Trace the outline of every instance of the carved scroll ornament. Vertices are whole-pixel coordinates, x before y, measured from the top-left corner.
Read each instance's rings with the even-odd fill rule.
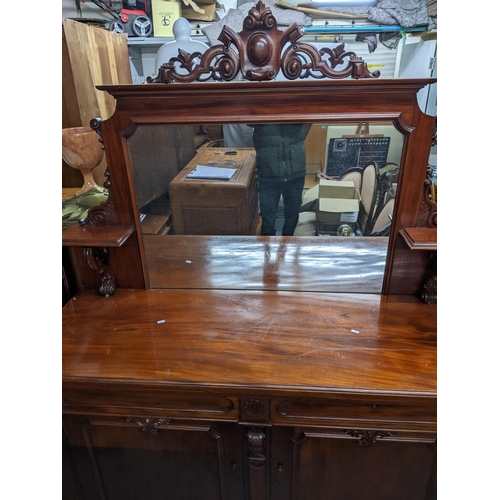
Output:
[[[423,196],[418,215],[417,227],[428,227],[433,228],[437,227],[437,205],[431,198],[432,176],[432,168],[427,168],[426,177],[424,183]]]
[[[87,218],[79,220],[79,225],[91,225],[96,226],[113,225],[117,225],[117,217],[112,197],[111,184],[108,169],[103,173],[106,178],[103,187],[108,190],[108,197],[106,201],[90,209]],[[90,126],[100,137],[99,141],[103,144],[101,127],[102,118],[95,118],[90,121]],[[103,145],[102,149],[105,149]]]
[[[243,30],[237,34],[225,24],[218,38],[222,43],[209,48],[202,54],[198,52],[190,54],[179,48],[179,55],[172,58],[160,67],[156,78],[148,77],[147,83],[165,83],[180,82],[187,83],[195,81],[203,82],[211,79],[217,81],[231,81],[240,73],[248,81],[263,81],[275,79],[281,70],[286,79],[292,80],[310,77],[320,79],[324,78],[341,79],[349,77],[356,78],[376,78],[380,76],[380,71],[369,72],[366,63],[353,52],[345,52],[343,43],[332,50],[327,48],[319,50],[311,44],[297,42],[303,35],[297,24],[293,23],[284,31],[278,30],[276,19],[269,8],[259,0],[255,8],[250,9],[243,23]],[[322,55],[328,55],[328,60],[323,60]],[[194,63],[201,58],[200,64]],[[178,68],[184,70],[179,73]]]

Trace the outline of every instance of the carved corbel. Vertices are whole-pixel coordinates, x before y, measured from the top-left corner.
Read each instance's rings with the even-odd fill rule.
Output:
[[[437,228],[437,203],[433,201],[431,196],[432,182],[432,170],[429,166],[426,173],[426,178],[424,182],[423,198],[421,203],[417,227],[426,227]],[[421,300],[427,304],[437,304],[437,257],[436,252],[431,252],[429,256],[429,264],[423,281],[421,287]]]
[[[424,227],[437,228],[437,203],[433,201],[431,197],[432,181],[432,169],[427,167],[426,177],[424,181],[423,195],[419,211],[417,223],[416,227]]]
[[[248,459],[249,463],[249,467],[253,469],[262,469],[266,460],[265,452],[264,448],[265,436],[265,432],[263,428],[253,427],[247,430],[247,435],[249,454]]]
[[[99,287],[99,291],[104,297],[108,297],[116,292],[116,283],[115,279],[108,271],[108,248],[104,247],[84,247],[84,255],[87,265],[91,270],[100,274],[101,276],[101,283]]]
[[[429,267],[426,273],[426,275],[422,284],[421,293],[421,299],[424,303],[429,304],[437,304],[437,257],[436,252],[431,252],[429,256]]]

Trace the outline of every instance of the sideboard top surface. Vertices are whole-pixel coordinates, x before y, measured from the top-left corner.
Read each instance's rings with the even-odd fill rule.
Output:
[[[368,294],[215,290],[134,290],[118,289],[116,294],[105,299],[92,291],[78,293],[63,309],[62,363],[63,381],[121,382],[178,388],[196,388],[216,390],[250,390],[266,393],[313,393],[349,392],[425,394],[433,398],[436,394],[436,306],[419,303],[409,297],[386,297]]]

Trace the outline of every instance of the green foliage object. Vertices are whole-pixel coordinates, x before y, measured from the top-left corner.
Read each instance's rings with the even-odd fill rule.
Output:
[[[98,189],[94,188],[82,194],[71,198],[62,203],[62,218],[68,221],[75,221],[87,217],[88,213],[91,208],[100,204],[107,200],[108,196],[108,190],[103,188]]]

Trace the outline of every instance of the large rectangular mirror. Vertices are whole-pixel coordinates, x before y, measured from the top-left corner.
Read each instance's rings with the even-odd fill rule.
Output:
[[[154,288],[208,288],[261,289],[381,293],[404,138],[391,122],[376,120],[371,122],[350,122],[326,121],[294,125],[276,124],[249,126],[244,123],[201,125],[172,124],[166,125],[139,125],[127,142],[135,188],[135,200],[141,223],[150,286]],[[257,127],[262,127],[265,134],[292,130],[306,127],[303,142],[305,154],[304,176],[299,176],[300,199],[295,208],[297,219],[292,229],[285,229],[291,216],[282,194],[271,209],[272,230],[263,230],[262,204],[261,181],[257,162],[259,146],[252,137]],[[338,182],[352,185],[356,195],[356,210],[330,213],[319,203],[329,196],[327,189]],[[229,171],[230,179],[190,178],[199,165],[212,168],[209,175]]]

